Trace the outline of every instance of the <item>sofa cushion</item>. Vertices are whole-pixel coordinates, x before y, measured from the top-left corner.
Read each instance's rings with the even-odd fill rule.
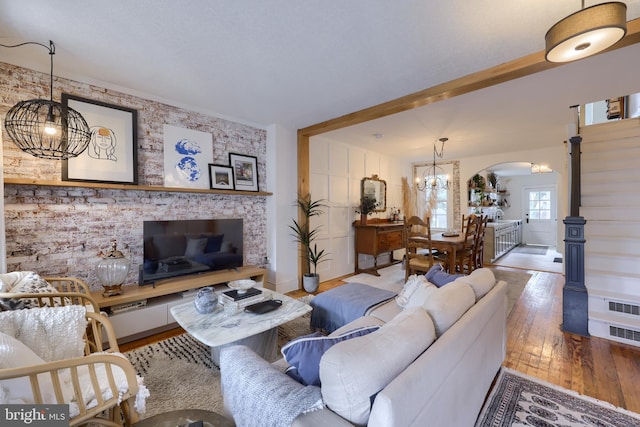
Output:
[[[377,317],[371,316],[365,315],[367,316],[362,316],[346,324],[329,334],[328,336],[333,337],[338,336],[353,330],[364,327],[381,326],[387,322],[382,320]]]
[[[380,320],[382,325],[395,317],[402,312],[403,308],[399,306],[395,301],[389,301],[387,302],[376,306],[366,312],[366,317],[374,317]]]
[[[430,316],[434,323],[437,336],[439,337],[443,334],[471,307],[475,304],[475,296],[472,288],[468,284],[461,282],[455,281],[441,288],[437,288],[424,299],[422,306]]]
[[[455,279],[458,281],[468,284],[474,291],[476,302],[489,292],[495,285],[497,283],[494,274],[490,268],[481,268],[474,270],[470,275]]]
[[[438,287],[444,286],[448,283],[452,282],[458,278],[466,276],[463,274],[451,274],[445,271],[441,264],[438,263],[431,267],[431,269],[425,274],[426,280]]]
[[[414,292],[409,300],[405,305],[404,309],[419,307],[423,308],[427,301],[431,296],[433,294],[437,292],[439,288],[432,284],[427,281],[428,285],[420,287]]]
[[[319,388],[314,386],[304,386],[294,380],[263,359],[246,346],[234,345],[222,348],[220,355],[221,386],[223,391],[225,406],[231,413],[237,426],[259,426],[290,425],[297,416],[303,413],[323,408],[322,397]]]
[[[367,335],[338,343],[327,350],[320,362],[320,373],[322,397],[329,408],[352,423],[360,425],[366,425],[375,395],[419,356],[435,339],[435,330],[432,320],[422,308],[411,308],[405,310],[378,330]]]
[[[378,329],[380,326],[371,326],[354,329],[335,336],[325,336],[318,332],[300,337],[293,340],[282,347],[281,352],[286,361],[291,366],[287,369],[286,373],[294,379],[304,385],[313,385],[320,386],[319,367],[321,358],[327,350],[337,343],[357,337],[366,335]]]

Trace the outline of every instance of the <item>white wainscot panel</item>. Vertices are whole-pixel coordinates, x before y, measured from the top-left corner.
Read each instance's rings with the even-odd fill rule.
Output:
[[[329,145],[326,140],[312,138],[309,144],[309,164],[310,172],[315,173],[321,173],[326,174],[329,170]]]
[[[318,253],[323,250],[326,255],[323,258],[325,261],[320,262],[316,267],[317,273],[323,276],[320,280],[325,280],[331,278],[327,275],[332,271],[331,267],[332,263],[333,255],[331,252],[331,240],[327,238],[317,238],[312,245],[317,245],[317,249]],[[313,265],[311,265],[311,269],[313,270]]]
[[[330,175],[347,176],[349,172],[349,157],[348,155],[349,151],[346,145],[333,142],[329,146],[329,165]]]
[[[330,233],[332,237],[337,237],[348,236],[349,233],[352,227],[351,222],[352,224],[351,217],[349,214],[353,209],[348,207],[332,207],[330,210],[330,221],[329,225],[330,229]]]
[[[349,181],[346,177],[334,176],[329,177],[330,182],[329,201],[334,205],[338,205],[347,206],[349,202]]]
[[[330,231],[329,224],[329,220],[331,216],[331,212],[332,208],[328,207],[324,209],[324,213],[321,215],[317,215],[313,216],[309,219],[309,223],[312,230],[317,228],[318,230],[316,237],[319,238],[328,238]]]
[[[380,175],[380,161],[381,157],[378,153],[370,152],[366,152],[365,169],[365,175],[369,177],[376,175]]]
[[[353,273],[354,269],[354,265],[352,260],[353,256],[350,256],[349,249],[348,237],[341,237],[339,238],[333,238],[331,242],[331,278],[338,277]]]
[[[349,174],[350,178],[356,179],[360,179],[365,176],[365,151],[351,147],[349,149]]]
[[[327,200],[329,199],[329,176],[324,174],[311,174],[310,179],[310,192],[312,200],[318,200],[322,199]]]

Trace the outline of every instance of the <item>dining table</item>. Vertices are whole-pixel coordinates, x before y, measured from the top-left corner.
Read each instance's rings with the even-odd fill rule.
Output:
[[[465,233],[460,232],[455,234],[445,233],[436,233],[431,236],[432,245],[433,249],[437,249],[438,251],[446,253],[448,261],[447,264],[447,268],[455,270],[457,252],[460,251],[464,248],[465,238]]]

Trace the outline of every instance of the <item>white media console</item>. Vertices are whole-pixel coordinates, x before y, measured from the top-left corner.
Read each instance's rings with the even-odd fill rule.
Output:
[[[131,285],[123,286],[123,294],[109,297],[102,296],[102,291],[95,291],[91,293],[101,309],[109,313],[110,320],[115,330],[119,343],[129,342],[155,333],[174,328],[178,326],[170,311],[172,306],[193,300],[196,289],[207,286],[223,285],[233,280],[246,279],[251,279],[264,284],[266,269],[252,266],[244,266],[233,270],[226,270],[172,278],[156,282],[154,285]]]

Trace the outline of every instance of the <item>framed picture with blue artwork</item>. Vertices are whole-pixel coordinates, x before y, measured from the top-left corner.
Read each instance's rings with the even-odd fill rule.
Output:
[[[76,157],[62,161],[62,181],[80,181],[134,184],[138,184],[137,151],[137,110],[62,93],[62,104],[79,112],[86,120],[91,133],[90,142],[86,150]]]
[[[233,170],[234,180],[234,186],[235,190],[244,191],[259,191],[258,186],[258,179],[257,158],[253,156],[234,153],[230,153],[229,156],[230,165]]]
[[[209,170],[209,164],[213,164],[213,137],[211,133],[193,130],[165,124],[163,128],[164,134],[164,187],[171,187],[205,189],[210,189]]]

